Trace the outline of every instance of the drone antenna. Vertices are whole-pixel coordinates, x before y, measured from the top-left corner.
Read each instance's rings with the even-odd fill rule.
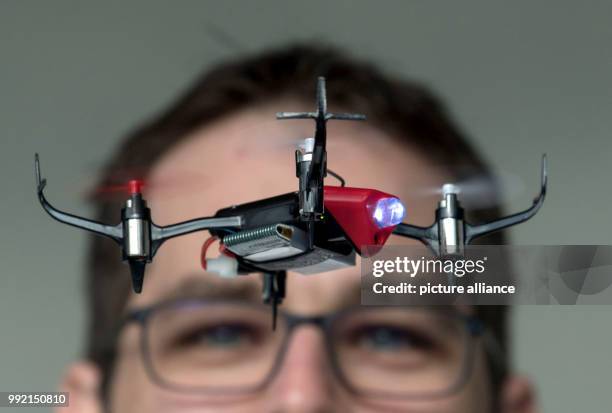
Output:
[[[300,215],[312,219],[323,214],[323,180],[327,174],[326,157],[327,121],[331,119],[340,120],[366,120],[365,115],[349,113],[331,113],[327,111],[326,82],[324,77],[318,77],[316,93],[317,112],[278,112],[276,116],[278,120],[291,119],[314,119],[316,127],[313,144],[308,149],[308,153],[303,154],[298,150],[295,155],[298,164],[297,175],[300,180]]]

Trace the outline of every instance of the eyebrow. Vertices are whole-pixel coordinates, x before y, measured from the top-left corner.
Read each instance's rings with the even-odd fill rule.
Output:
[[[215,279],[211,277],[203,277],[202,274],[190,274],[176,286],[160,297],[160,301],[168,301],[184,299],[207,299],[230,300],[254,302],[259,302],[261,299],[260,284],[241,277],[232,279]]]

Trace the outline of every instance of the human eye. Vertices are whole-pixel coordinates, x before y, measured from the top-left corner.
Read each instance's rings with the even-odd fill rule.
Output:
[[[356,346],[365,350],[383,353],[393,353],[426,350],[431,348],[433,343],[425,336],[422,333],[408,327],[391,325],[376,324],[360,326],[351,333],[350,341]]]
[[[201,326],[183,335],[179,342],[180,345],[184,347],[190,346],[204,349],[225,350],[235,350],[256,344],[261,338],[257,328],[245,323],[229,322]]]

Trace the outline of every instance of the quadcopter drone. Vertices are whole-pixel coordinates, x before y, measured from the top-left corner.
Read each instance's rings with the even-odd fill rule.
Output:
[[[315,123],[314,137],[305,139],[295,152],[296,174],[299,182],[298,191],[219,210],[214,216],[195,219],[167,226],[159,226],[152,222],[151,213],[142,194],[142,181],[133,180],[128,182],[129,196],[121,211],[119,224],[113,226],[65,213],[53,207],[44,196],[46,180],[41,178],[38,154],[34,157],[38,197],[43,208],[56,220],[112,239],[120,246],[123,260],[129,264],[134,292],[142,292],[146,264],[152,261],[159,248],[166,240],[198,231],[208,230],[211,236],[203,245],[201,260],[203,269],[228,277],[240,274],[263,273],[263,301],[272,305],[274,321],[278,306],[285,296],[286,272],[290,270],[307,274],[323,272],[355,264],[356,253],[365,256],[383,246],[392,233],[422,241],[437,255],[462,254],[464,246],[481,236],[525,221],[535,215],[542,205],[546,192],[546,158],[543,156],[541,191],[531,207],[524,211],[492,222],[476,225],[466,222],[456,188],[448,183],[443,188],[443,195],[435,214],[435,221],[430,227],[420,227],[402,223],[406,210],[398,197],[373,189],[346,187],[343,179],[327,168],[326,140],[328,120],[365,120],[365,115],[344,113],[339,114],[327,112],[325,78],[319,77],[316,92],[317,112],[279,112],[276,119],[313,119]],[[219,258],[206,258],[207,249],[216,241],[220,244]],[[328,173],[340,181],[340,186],[324,186],[324,180]]]

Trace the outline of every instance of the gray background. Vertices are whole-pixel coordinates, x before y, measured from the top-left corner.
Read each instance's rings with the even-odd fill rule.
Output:
[[[53,390],[65,364],[79,355],[84,315],[81,297],[84,233],[57,224],[44,215],[35,201],[32,162],[34,151],[42,153],[44,173],[52,178],[53,198],[72,211],[88,212],[77,189],[102,163],[124,132],[162,107],[203,68],[233,53],[210,33],[210,21],[233,35],[248,52],[297,38],[326,40],[351,49],[358,55],[375,58],[387,69],[423,80],[440,92],[494,166],[522,177],[527,188],[508,202],[508,209],[524,208],[535,194],[540,153],[550,154],[550,193],[541,215],[513,232],[515,242],[525,244],[609,244],[612,225],[609,215],[612,196],[610,185],[612,154],[612,34],[610,2],[539,1],[499,2],[484,1],[328,2],[118,2],[113,5],[60,1],[47,2],[5,1],[0,3],[0,190],[0,260],[3,268],[0,283],[0,390]],[[517,368],[535,379],[545,412],[607,412],[612,373],[611,307],[524,307],[517,310],[514,324]]]

